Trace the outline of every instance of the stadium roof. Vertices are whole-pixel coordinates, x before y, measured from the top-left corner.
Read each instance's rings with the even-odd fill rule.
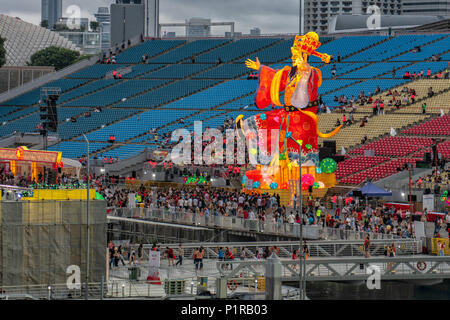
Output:
[[[448,19],[448,17],[434,16],[396,15],[380,15],[380,28],[375,30],[368,28],[367,22],[370,17],[369,15],[338,15],[331,18],[329,23],[328,34],[340,33],[363,32],[386,30],[390,27],[392,29],[405,29],[433,23]]]
[[[22,21],[18,18],[12,17],[6,15],[0,14],[0,37],[5,38],[6,62],[6,66],[26,66],[26,62],[30,61],[30,57],[36,52],[45,48],[52,46],[62,47],[73,50],[80,51],[72,42],[62,37],[58,34],[54,32],[36,25]]]

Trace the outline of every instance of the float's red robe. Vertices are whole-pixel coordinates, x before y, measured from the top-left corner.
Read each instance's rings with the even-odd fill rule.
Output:
[[[281,77],[279,92],[285,91],[285,104],[284,108],[269,111],[258,114],[243,121],[243,127],[244,131],[248,129],[267,129],[267,137],[259,137],[261,142],[260,146],[266,153],[271,153],[271,129],[275,129],[280,130],[280,136],[273,138],[278,138],[279,152],[283,153],[285,143],[288,152],[298,153],[298,145],[290,139],[285,139],[286,132],[292,132],[292,137],[296,140],[302,140],[302,154],[305,161],[311,160],[318,166],[317,120],[299,111],[291,106],[290,101],[295,88],[290,81],[289,75],[291,68],[286,66]],[[276,70],[263,65],[260,70],[258,89],[256,95],[256,104],[258,108],[263,109],[269,107],[272,103],[270,92],[271,84],[276,72]],[[307,107],[301,110],[311,112],[317,114],[317,90],[320,85],[321,80],[319,74],[315,69],[311,69],[308,85],[308,89],[309,103]],[[296,78],[295,74],[292,78]]]

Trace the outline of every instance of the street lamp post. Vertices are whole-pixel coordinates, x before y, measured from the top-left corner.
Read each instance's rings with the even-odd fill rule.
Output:
[[[305,273],[306,268],[305,263],[305,257],[302,246],[303,246],[303,206],[302,183],[302,169],[301,148],[301,144],[289,135],[288,138],[295,142],[299,148],[299,159],[298,163],[299,165],[299,209],[300,225],[299,236],[300,240],[299,251],[300,262],[299,271],[299,285],[300,297],[299,295],[300,300],[305,300],[305,289],[304,280],[306,272]]]
[[[90,193],[90,171],[89,150],[89,142],[87,138],[83,132],[83,136],[86,141],[87,145],[87,193],[86,224],[86,270],[85,291],[85,300],[88,300],[88,296],[89,268],[89,249],[90,245],[89,228],[89,215]]]

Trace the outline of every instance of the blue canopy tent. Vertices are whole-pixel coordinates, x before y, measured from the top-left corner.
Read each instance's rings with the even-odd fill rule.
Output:
[[[361,188],[357,190],[361,192],[364,197],[375,197],[392,196],[392,192],[389,192],[381,188],[370,182],[369,182]],[[353,196],[353,192],[349,194]]]

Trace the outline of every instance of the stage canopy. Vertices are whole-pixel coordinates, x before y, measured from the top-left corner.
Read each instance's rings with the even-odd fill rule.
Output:
[[[392,192],[389,192],[379,187],[374,184],[369,182],[357,191],[361,191],[362,195],[366,197],[375,197],[392,196]]]

